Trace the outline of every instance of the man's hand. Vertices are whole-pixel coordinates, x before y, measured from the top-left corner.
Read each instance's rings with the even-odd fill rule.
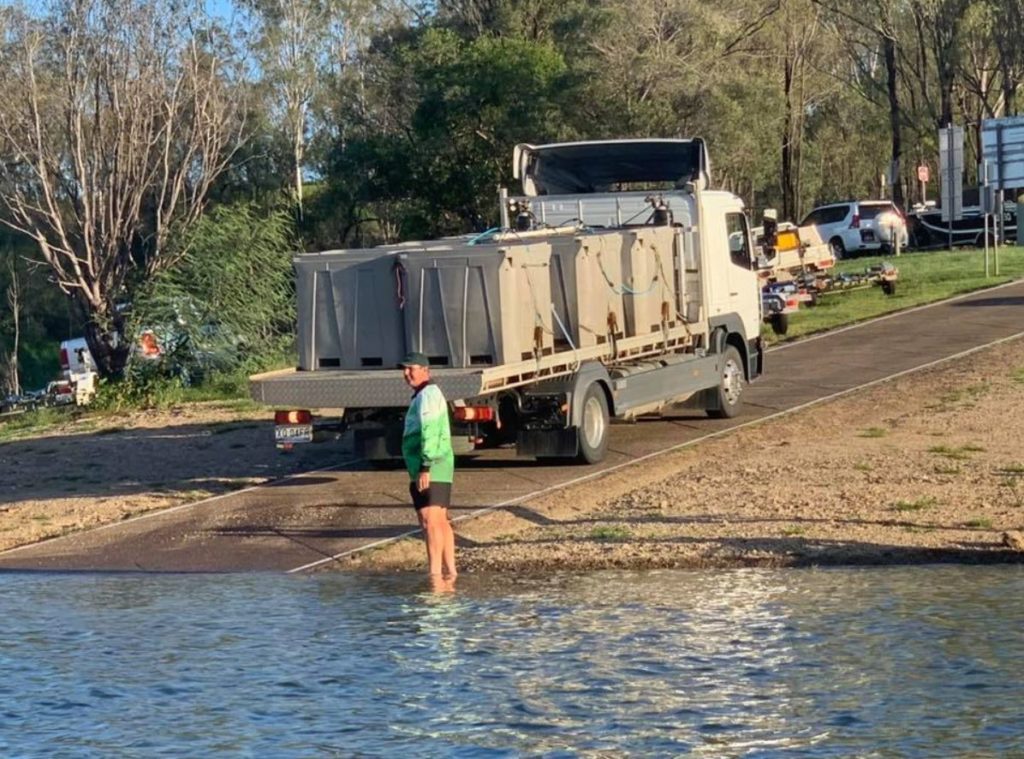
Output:
[[[430,485],[430,475],[429,471],[425,472],[421,472],[418,477],[417,486],[419,492],[423,492],[427,491]]]

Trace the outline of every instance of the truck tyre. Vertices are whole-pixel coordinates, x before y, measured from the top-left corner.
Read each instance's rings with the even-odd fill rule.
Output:
[[[609,420],[609,412],[607,399],[603,390],[598,383],[594,382],[588,386],[583,398],[581,422],[577,432],[579,445],[578,459],[581,463],[596,464],[603,460],[606,454],[608,442]]]
[[[789,315],[785,313],[774,313],[770,319],[770,325],[774,333],[778,335],[784,335],[787,333],[789,325]]]
[[[741,355],[735,346],[727,345],[723,354],[718,387],[710,391],[717,394],[717,408],[711,408],[706,411],[709,417],[716,418],[732,418],[738,415],[742,406],[742,395],[745,381]]]

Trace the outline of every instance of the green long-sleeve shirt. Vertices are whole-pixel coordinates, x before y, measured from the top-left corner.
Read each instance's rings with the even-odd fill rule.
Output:
[[[431,382],[417,388],[405,417],[402,451],[404,460],[411,480],[415,481],[421,472],[429,471],[432,482],[449,483],[453,482],[454,466],[454,456],[451,440],[448,406],[441,390]]]

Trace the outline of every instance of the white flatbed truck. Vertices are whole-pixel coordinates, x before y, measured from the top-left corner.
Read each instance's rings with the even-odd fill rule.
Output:
[[[630,420],[681,404],[727,418],[740,412],[744,386],[762,372],[761,297],[750,228],[741,200],[731,193],[711,190],[704,141],[647,139],[516,146],[513,169],[523,185],[522,196],[500,192],[502,227],[477,236],[296,256],[299,367],[251,377],[251,395],[256,401],[276,408],[275,440],[283,448],[342,433],[351,434],[356,455],[371,459],[399,456],[403,415],[411,396],[397,362],[414,349],[430,357],[433,380],[452,404],[453,442],[458,453],[513,443],[520,455],[600,462],[606,453],[610,420]]]

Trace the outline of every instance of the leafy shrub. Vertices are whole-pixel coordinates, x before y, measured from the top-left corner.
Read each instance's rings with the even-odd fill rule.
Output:
[[[291,218],[286,211],[263,212],[250,203],[218,208],[194,226],[182,243],[179,263],[147,282],[133,306],[132,323],[135,336],[152,329],[162,351],[158,360],[134,356],[127,370],[123,388],[116,392],[126,398],[140,400],[153,394],[174,395],[173,390],[205,382],[215,377],[253,371],[284,362],[291,350],[295,329],[295,308],[291,256],[296,248]]]

